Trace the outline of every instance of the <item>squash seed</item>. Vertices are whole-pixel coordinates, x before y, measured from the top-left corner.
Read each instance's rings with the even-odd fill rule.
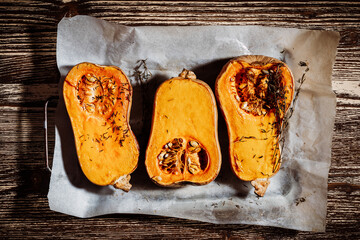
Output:
[[[199,172],[200,170],[200,168],[199,164],[193,161],[192,160],[189,156],[187,159],[188,169],[191,174],[195,174]]]
[[[265,69],[263,69],[262,72],[264,74],[269,75],[269,71]]]
[[[158,159],[160,160],[163,159],[165,154],[167,153],[163,151],[158,155]]]
[[[243,109],[247,109],[248,103],[247,102],[243,102],[241,105],[242,110]]]
[[[239,88],[242,89],[246,87],[247,85],[247,83],[243,83],[239,85]]]
[[[190,146],[195,147],[199,146],[199,143],[195,141],[191,141],[189,142]]]
[[[200,143],[194,140],[190,140],[187,145],[183,146],[184,139],[180,138],[174,138],[174,139],[166,143],[157,158],[160,169],[164,172],[168,174],[180,174],[184,172],[185,164],[186,161],[187,170],[192,174],[195,174],[201,171],[200,164],[198,157],[194,155],[195,159],[192,159],[189,154],[196,154],[202,150]]]
[[[92,84],[96,82],[96,77],[92,76],[94,75],[88,74],[87,75],[85,78],[86,78],[85,84]]]

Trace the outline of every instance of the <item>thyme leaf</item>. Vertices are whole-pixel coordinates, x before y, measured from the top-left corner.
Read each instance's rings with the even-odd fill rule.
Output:
[[[131,76],[135,81],[135,82],[139,84],[142,98],[142,105],[143,103],[142,112],[142,125],[143,123],[142,130],[141,143],[139,144],[146,144],[146,139],[148,139],[147,135],[145,134],[149,134],[147,129],[150,129],[151,117],[153,97],[151,93],[153,92],[151,88],[151,83],[154,82],[149,80],[152,78],[152,74],[148,68],[146,63],[147,59],[142,59],[137,61],[137,65],[135,67]]]
[[[301,61],[297,64],[301,67],[306,67],[302,75],[298,80],[299,85],[295,90],[295,94],[293,99],[292,104],[288,111],[284,117],[282,125],[281,126],[281,121],[280,124],[281,128],[279,130],[279,137],[280,135],[278,142],[280,143],[281,147],[280,155],[279,162],[278,160],[274,166],[273,171],[274,172],[275,172],[278,166],[282,161],[281,156],[286,140],[284,132],[286,132],[289,126],[289,121],[290,119],[293,115],[298,98],[303,84],[306,80],[306,74],[310,69],[308,65],[305,61]],[[275,149],[273,159],[276,157],[278,149]]]

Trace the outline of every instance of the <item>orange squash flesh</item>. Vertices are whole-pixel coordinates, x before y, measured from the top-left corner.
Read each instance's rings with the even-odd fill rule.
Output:
[[[221,157],[217,131],[217,116],[216,101],[212,91],[206,83],[196,79],[195,74],[190,71],[184,70],[179,77],[173,78],[164,82],[158,89],[155,96],[153,117],[151,133],[146,153],[145,165],[150,178],[156,183],[163,186],[175,186],[182,182],[189,182],[201,185],[206,184],[214,180],[219,172],[221,164]]]
[[[112,66],[102,66],[84,62],[77,65],[71,69],[64,81],[63,92],[64,99],[73,129],[78,159],[82,170],[87,178],[95,184],[103,186],[108,185],[113,185],[118,188],[128,191],[131,187],[129,182],[131,173],[136,169],[138,161],[139,151],[138,144],[132,131],[129,125],[129,117],[132,100],[132,87],[127,77],[119,68]]]
[[[218,99],[228,127],[230,160],[232,169],[238,178],[245,181],[251,181],[258,195],[263,195],[269,183],[267,179],[273,176],[280,168],[281,160],[280,155],[279,137],[284,117],[292,101],[294,92],[294,85],[292,73],[285,63],[270,57],[260,56],[242,56],[228,62],[223,68],[216,81],[216,95]]]

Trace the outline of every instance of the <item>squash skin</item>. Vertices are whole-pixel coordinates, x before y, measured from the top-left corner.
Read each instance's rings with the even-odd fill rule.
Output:
[[[161,186],[172,187],[178,187],[185,183],[191,183],[197,185],[201,185],[208,184],[216,178],[220,170],[221,164],[221,156],[217,130],[217,114],[216,101],[211,89],[205,82],[196,79],[195,74],[190,71],[184,70],[179,76],[165,81],[161,85],[157,90],[154,102],[151,133],[146,153],[145,165],[149,176],[155,183]],[[160,155],[169,149],[166,145],[171,141],[173,146],[177,144],[181,145],[179,152],[176,153],[178,161],[173,165],[176,165],[171,173],[167,172],[161,164]],[[192,161],[193,157],[206,160],[206,165],[191,172],[190,167],[192,163],[187,161],[189,157]],[[202,149],[199,153],[191,153],[191,145],[192,141],[197,142]]]
[[[131,186],[129,182],[131,173],[136,169],[138,163],[139,147],[135,137],[130,127],[129,122],[132,99],[132,87],[127,77],[120,68],[113,66],[103,66],[85,62],[73,67],[66,76],[63,87],[63,94],[65,103],[73,130],[79,163],[84,174],[93,183],[100,186],[111,185],[129,192]]]
[[[279,129],[281,129],[284,117],[291,104],[294,93],[294,79],[290,70],[286,64],[276,59],[259,55],[245,55],[231,60],[224,66],[216,81],[215,92],[221,109],[227,125],[229,138],[229,148],[230,162],[232,170],[239,179],[246,181],[251,181],[259,196],[263,196],[269,183],[268,179],[274,175],[279,171],[281,163],[281,149],[279,145]],[[259,70],[280,69],[279,73],[281,77],[280,85],[284,88],[285,98],[283,111],[278,111],[273,108],[268,109],[258,114],[248,111],[248,102],[245,103],[244,97],[240,98],[238,94],[242,86],[244,76],[248,76],[245,69],[251,69],[258,68]],[[278,68],[274,68],[270,66],[281,66]],[[268,94],[269,90],[263,93]],[[260,72],[258,76],[264,73]]]

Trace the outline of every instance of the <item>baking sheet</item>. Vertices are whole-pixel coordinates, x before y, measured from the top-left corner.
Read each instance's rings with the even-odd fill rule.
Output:
[[[324,231],[326,220],[327,190],[327,180],[331,157],[331,147],[336,101],[331,84],[332,69],[339,40],[339,34],[335,32],[252,26],[172,26],[162,27],[156,26],[126,27],[87,16],[78,16],[71,18],[63,18],[58,25],[57,48],[57,62],[61,77],[59,85],[60,99],[56,113],[55,146],[52,171],[48,196],[50,208],[55,211],[83,218],[112,213],[133,213],[159,215],[196,220],[220,224],[254,224],[310,231]],[[260,198],[255,195],[251,185],[236,178],[231,171],[228,161],[228,143],[226,126],[219,110],[219,139],[222,151],[223,164],[219,175],[216,180],[205,186],[186,185],[180,188],[163,188],[156,185],[149,179],[144,166],[144,154],[148,133],[149,121],[142,121],[152,116],[144,108],[160,83],[165,80],[178,75],[184,67],[194,71],[198,78],[204,80],[213,88],[216,78],[224,64],[230,59],[245,54],[260,54],[282,59],[290,66],[296,80],[300,79],[304,72],[304,67],[299,66],[300,61],[306,62],[310,69],[306,74],[306,79],[296,104],[294,113],[289,123],[283,155],[283,163],[280,171],[270,179],[271,183],[264,197]],[[134,90],[130,124],[142,147],[138,169],[131,175],[133,188],[127,193],[115,189],[111,186],[102,187],[91,184],[83,174],[78,163],[70,121],[62,97],[62,85],[67,72],[75,65],[84,61],[104,65],[117,65],[130,77]],[[135,68],[142,59],[146,59],[147,66],[152,75],[147,85],[141,84],[133,77]],[[144,95],[144,85],[148,92]]]

